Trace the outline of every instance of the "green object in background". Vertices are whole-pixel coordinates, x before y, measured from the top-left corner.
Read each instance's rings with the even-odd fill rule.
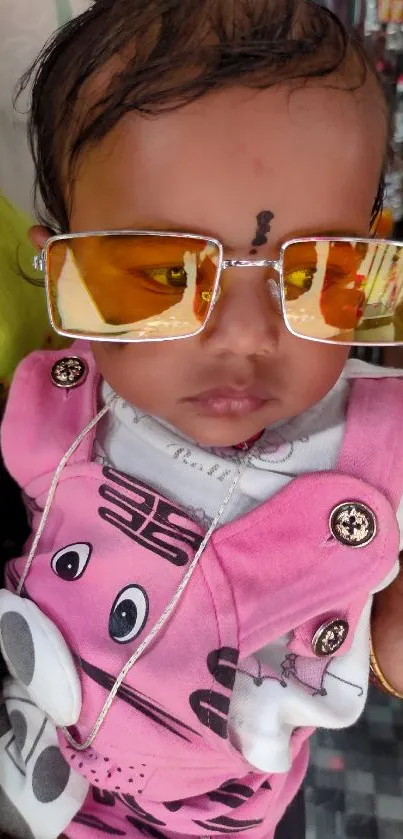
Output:
[[[0,194],[0,390],[6,391],[16,367],[23,357],[33,350],[49,346],[61,346],[60,341],[49,325],[47,313],[45,295],[43,287],[33,284],[41,281],[41,276],[32,268],[32,261],[35,251],[28,238],[28,231],[32,223],[29,217],[18,211]],[[31,282],[24,277],[32,278]]]
[[[55,4],[59,26],[63,25],[73,18],[73,11],[71,5],[70,0],[55,0]]]

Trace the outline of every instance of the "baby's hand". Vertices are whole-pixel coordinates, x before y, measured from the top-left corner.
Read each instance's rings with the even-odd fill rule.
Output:
[[[401,552],[400,557],[400,573],[390,586],[375,595],[372,616],[372,626],[371,630],[373,647],[378,665],[383,675],[393,690],[403,697],[403,557]]]
[[[0,590],[0,648],[11,676],[25,688],[30,699],[39,708],[59,727],[74,725],[78,720],[81,709],[81,686],[73,658],[62,635],[55,625],[39,609],[32,601],[18,596],[6,590]]]

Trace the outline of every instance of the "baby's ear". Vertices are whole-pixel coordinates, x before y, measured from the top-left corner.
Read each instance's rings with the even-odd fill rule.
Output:
[[[54,234],[51,230],[43,226],[36,225],[31,227],[28,234],[30,239],[32,243],[38,251],[41,251],[45,245],[46,241]]]

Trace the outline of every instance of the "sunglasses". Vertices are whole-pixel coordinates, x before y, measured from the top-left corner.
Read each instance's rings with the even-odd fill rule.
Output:
[[[278,259],[224,259],[222,243],[213,238],[182,233],[122,230],[58,235],[48,240],[42,253],[34,259],[34,267],[45,273],[46,291],[50,321],[56,332],[66,337],[118,342],[160,341],[195,336],[203,330],[219,297],[221,272],[231,268],[270,268],[271,284],[287,328],[294,336],[326,343],[378,346],[403,343],[403,243],[386,240],[339,237],[300,238],[287,241],[282,245]]]

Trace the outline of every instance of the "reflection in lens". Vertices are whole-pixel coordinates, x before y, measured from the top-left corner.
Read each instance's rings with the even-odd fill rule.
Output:
[[[48,291],[53,319],[56,327],[63,331],[80,335],[145,339],[155,337],[176,337],[197,332],[207,316],[211,305],[206,295],[212,298],[220,253],[214,242],[188,237],[133,235],[91,235],[57,241],[49,245],[47,264],[50,281]]]
[[[312,240],[308,243],[304,242],[293,243],[285,248],[283,258],[283,273],[286,317],[293,332],[299,335],[328,341],[370,343],[385,343],[402,340],[403,274],[403,247],[386,242],[364,241]],[[301,283],[299,277],[310,274],[310,283]]]
[[[328,322],[322,311],[322,297],[325,281],[327,281],[327,291],[329,283],[329,274],[328,265],[330,246],[329,242],[313,242],[307,243],[296,243],[287,247],[284,254],[283,267],[283,273],[287,318],[292,329],[295,333],[309,337],[328,340],[339,337],[341,330],[338,324]],[[306,289],[299,287],[297,296],[293,279],[296,273],[300,273],[310,271],[310,283]]]

